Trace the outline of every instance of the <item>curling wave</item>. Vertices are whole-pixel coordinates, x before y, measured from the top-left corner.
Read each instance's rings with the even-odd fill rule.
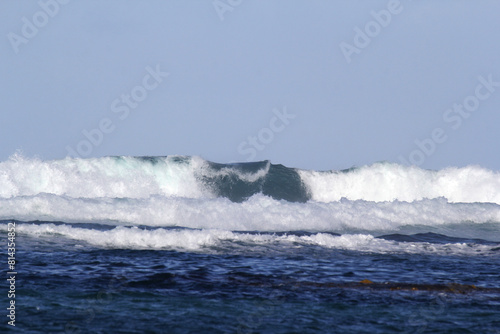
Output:
[[[15,155],[5,162],[0,163],[0,198],[38,195],[43,193],[76,198],[147,198],[154,196],[194,198],[208,198],[225,197],[234,202],[243,202],[257,194],[262,194],[277,200],[285,200],[291,202],[306,202],[311,200],[319,202],[333,202],[342,199],[382,202],[387,201],[411,201],[444,197],[450,202],[473,203],[479,202],[500,204],[500,173],[475,166],[460,168],[448,168],[437,171],[431,171],[389,163],[381,163],[339,171],[314,171],[291,168],[266,161],[246,163],[222,164],[211,162],[195,156],[139,157],[109,157],[90,159],[76,159],[70,158],[54,161],[43,161]]]

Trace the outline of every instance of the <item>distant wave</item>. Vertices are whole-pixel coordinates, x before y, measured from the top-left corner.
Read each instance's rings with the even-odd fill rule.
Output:
[[[405,233],[438,232],[452,236],[454,227],[459,225],[462,232],[491,239],[497,233],[500,223],[500,174],[478,167],[451,168],[435,171],[384,163],[341,171],[315,171],[301,170],[273,164],[267,161],[250,163],[220,164],[207,161],[199,157],[178,156],[160,157],[111,157],[91,159],[66,159],[54,161],[44,161],[16,156],[0,164],[0,220],[7,220],[102,224],[122,226],[182,227],[196,229],[219,229],[229,231],[301,231],[347,233],[375,233],[398,232],[406,228]]]
[[[311,200],[319,202],[333,202],[342,199],[376,201],[412,201],[426,199],[445,198],[450,202],[474,203],[478,202],[500,204],[500,173],[475,166],[460,168],[450,168],[434,171],[388,163],[381,163],[340,171],[313,171],[291,168],[265,161],[248,163],[222,164],[211,162],[195,156],[141,157],[109,157],[90,159],[76,159],[70,158],[54,161],[44,161],[15,156],[5,162],[0,163],[0,198],[10,198],[20,196],[35,196],[43,193],[76,198],[127,198],[131,199],[146,198],[157,195],[166,197],[207,198],[225,197],[234,202],[242,202],[257,194],[262,194],[277,200],[285,200],[291,202],[306,202]]]
[[[172,156],[166,157],[109,157],[93,159],[75,159],[69,158],[57,161],[43,161],[18,156],[0,164],[0,198],[10,198],[16,196],[31,196],[44,193],[77,198],[146,198],[157,195],[169,197],[204,198],[225,197],[235,202],[241,202],[259,193],[275,198],[295,202],[305,202],[310,198],[296,170],[279,165],[273,165],[266,161],[252,163],[230,164],[221,164],[210,162],[198,157]]]

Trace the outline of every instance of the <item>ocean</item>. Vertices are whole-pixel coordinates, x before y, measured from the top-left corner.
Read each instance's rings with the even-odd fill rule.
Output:
[[[297,169],[266,161],[224,164],[211,162],[195,156],[74,158],[46,161],[16,155],[0,164],[0,232],[2,240],[4,279],[2,331],[29,333],[500,333],[500,173],[477,166],[450,168],[434,171],[384,162],[337,171],[317,171]]]

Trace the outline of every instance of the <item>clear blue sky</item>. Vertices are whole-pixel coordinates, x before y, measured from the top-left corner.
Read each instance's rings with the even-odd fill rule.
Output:
[[[340,169],[383,161],[415,163],[429,169],[475,164],[500,171],[500,84],[499,1],[394,1],[271,0],[113,1],[41,0],[41,1],[0,1],[0,162],[20,150],[28,157],[38,156],[43,159],[61,159],[72,150],[81,156],[96,157],[110,155],[198,155],[213,161],[222,162],[270,159],[274,163],[310,169]]]

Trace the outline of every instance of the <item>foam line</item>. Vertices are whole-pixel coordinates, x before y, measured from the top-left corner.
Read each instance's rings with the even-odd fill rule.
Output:
[[[500,205],[483,203],[450,203],[443,198],[406,202],[395,201],[389,202],[372,202],[361,200],[352,201],[348,200],[327,203],[319,202],[295,203],[284,201],[278,201],[263,195],[256,195],[242,203],[234,203],[225,198],[199,199],[156,196],[145,199],[125,199],[103,198],[86,199],[42,194],[35,196],[19,197],[8,199],[0,199],[0,219],[15,219],[25,221],[43,220],[48,221],[81,222],[107,222],[114,225],[127,224],[139,225],[218,229],[237,231],[319,231],[342,232],[358,230],[371,231],[396,231],[405,226],[420,226],[437,227],[448,224],[468,224],[489,223],[500,226]]]
[[[101,248],[132,249],[168,249],[188,251],[214,251],[213,247],[217,247],[218,251],[230,251],[244,243],[247,250],[251,251],[253,246],[266,246],[293,247],[319,246],[325,248],[377,253],[398,253],[448,255],[498,255],[491,245],[469,244],[460,243],[438,244],[423,242],[399,242],[375,238],[371,235],[359,234],[350,234],[338,236],[322,233],[304,236],[288,235],[239,233],[223,230],[190,230],[182,229],[173,230],[159,229],[149,230],[133,227],[117,227],[111,230],[105,231],[53,224],[17,224],[17,232],[36,237],[60,236]],[[1,224],[0,230],[4,231],[8,230],[6,224]]]

